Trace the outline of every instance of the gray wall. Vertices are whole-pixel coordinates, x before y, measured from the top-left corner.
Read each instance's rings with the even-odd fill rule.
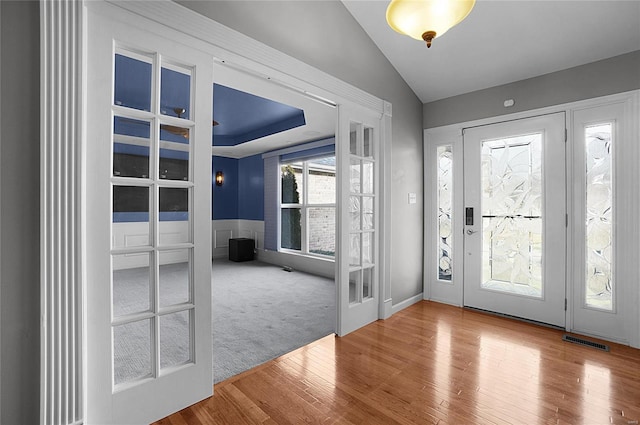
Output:
[[[0,402],[1,408],[0,423],[9,425],[39,423],[39,369],[40,361],[39,342],[40,282],[39,267],[39,130],[39,2],[23,1],[0,1],[0,108],[2,113],[0,132],[0,252],[2,256],[0,274]]]
[[[640,89],[640,50],[630,53],[572,68],[512,83],[473,92],[424,104],[423,109],[423,127],[430,128],[496,116],[550,106],[633,90]],[[509,108],[503,107],[503,102],[508,99],[514,99],[515,105]]]
[[[422,292],[422,240],[423,218],[421,102],[358,24],[340,1],[177,1],[185,6],[264,43],[393,104],[392,132],[392,179],[391,294],[394,305]],[[407,192],[415,192],[418,196],[418,204],[408,205]]]

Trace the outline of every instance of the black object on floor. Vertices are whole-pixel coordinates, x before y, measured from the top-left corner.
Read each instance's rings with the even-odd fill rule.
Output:
[[[255,244],[254,239],[246,238],[230,238],[229,241],[229,260],[239,262],[246,261],[250,261],[254,259],[254,250]]]

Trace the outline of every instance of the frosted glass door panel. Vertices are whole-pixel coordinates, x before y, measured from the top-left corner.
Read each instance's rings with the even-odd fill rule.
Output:
[[[482,205],[483,271],[482,288],[541,298],[542,296],[542,251],[543,247],[542,232],[541,200],[543,199],[542,186],[542,133],[482,142]]]

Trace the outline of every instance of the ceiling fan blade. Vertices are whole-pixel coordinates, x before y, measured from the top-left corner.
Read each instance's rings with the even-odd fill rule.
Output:
[[[188,138],[189,136],[189,130],[190,129],[181,127],[165,124],[161,124],[160,127],[161,129],[173,134],[183,136],[181,137]]]

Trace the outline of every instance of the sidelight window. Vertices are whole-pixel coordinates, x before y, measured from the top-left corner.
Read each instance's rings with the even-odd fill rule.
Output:
[[[612,239],[613,229],[612,222],[613,214],[612,193],[613,189],[612,174],[612,123],[605,123],[585,127],[586,177],[586,219],[585,223],[586,267],[586,306],[607,310],[613,310],[612,295],[614,287],[612,269],[612,262],[613,252]]]

